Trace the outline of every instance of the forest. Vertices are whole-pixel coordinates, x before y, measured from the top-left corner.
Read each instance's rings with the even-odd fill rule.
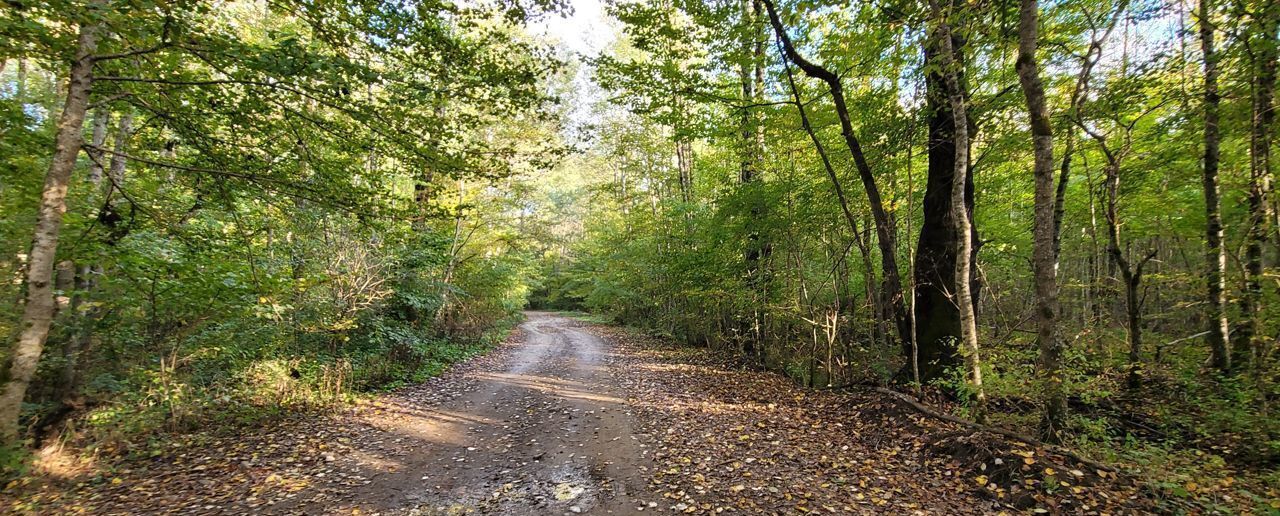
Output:
[[[911,449],[930,454],[962,432],[993,436],[1004,444],[947,456],[976,498],[923,506],[926,512],[1142,512],[1275,514],[1280,506],[1280,310],[1280,195],[1273,192],[1280,3],[1264,0],[875,0],[690,0],[272,1],[14,0],[0,5],[0,215],[0,332],[5,335],[0,397],[0,499],[13,511],[64,513],[116,484],[160,478],[135,464],[183,468],[179,450],[210,449],[225,436],[329,434],[304,425],[353,431],[342,415],[403,402],[412,411],[472,410],[448,404],[454,394],[492,408],[474,420],[511,421],[543,409],[501,412],[516,387],[554,398],[546,408],[588,391],[623,400],[632,426],[604,427],[624,439],[672,433],[657,392],[700,408],[706,436],[742,432],[712,405],[758,416],[789,400],[763,378],[786,377],[799,398],[845,400],[797,410],[828,423],[880,421],[886,429],[928,418],[961,429]],[[668,489],[654,510],[717,513],[733,505],[697,496],[762,497],[739,513],[801,513],[820,498],[742,483],[711,488],[724,467],[642,466],[679,453],[645,452],[617,477],[645,476],[625,500],[532,470],[527,474],[559,512],[644,510],[642,492]],[[442,486],[422,496],[482,513],[543,514],[494,503],[511,483],[497,483],[491,501],[446,499]],[[825,512],[913,512],[920,507],[856,506],[853,492],[831,488]],[[314,500],[302,512],[367,511],[367,498],[349,506]],[[626,367],[654,351],[695,361]],[[1087,501],[1073,476],[1095,478],[1105,501]],[[902,413],[846,412],[859,401],[906,407]],[[142,501],[79,508],[163,513]],[[245,469],[250,483],[275,485],[285,472]],[[441,453],[421,452],[410,470],[435,471]],[[731,380],[771,390],[735,400]],[[800,450],[797,467],[817,467],[828,455]],[[402,437],[443,422],[422,420],[399,429]],[[313,451],[320,466],[349,460]],[[523,441],[559,438],[530,429]],[[705,368],[697,384],[683,367]],[[615,377],[589,371],[600,360]]]

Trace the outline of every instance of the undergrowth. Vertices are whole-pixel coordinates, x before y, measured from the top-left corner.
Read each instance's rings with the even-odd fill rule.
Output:
[[[314,335],[299,336],[280,327],[263,326],[249,332],[237,324],[211,325],[168,356],[154,361],[139,361],[123,373],[105,369],[92,376],[85,385],[86,406],[60,423],[61,427],[44,438],[43,446],[71,446],[83,456],[154,454],[178,441],[198,442],[198,434],[218,434],[266,425],[284,418],[320,415],[334,412],[377,393],[426,381],[451,365],[487,351],[500,342],[522,318],[520,314],[508,315],[479,331],[445,336],[392,316],[377,314],[368,317],[342,336],[322,336],[340,342],[332,345]],[[21,447],[0,452],[0,467],[5,478],[14,478],[32,470],[31,449]],[[206,340],[233,336],[240,338],[236,346],[212,346]],[[187,348],[199,352],[182,354]],[[56,371],[57,363],[47,366]]]

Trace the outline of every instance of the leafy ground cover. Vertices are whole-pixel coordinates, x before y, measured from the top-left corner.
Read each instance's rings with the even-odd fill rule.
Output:
[[[741,513],[899,513],[979,514],[1037,512],[1084,514],[1225,511],[1268,513],[1267,496],[1247,496],[1247,489],[1225,476],[1181,488],[1199,492],[1200,496],[1173,496],[1166,484],[1136,472],[1132,463],[1113,470],[1100,469],[1047,449],[989,433],[977,432],[915,411],[893,397],[864,387],[843,391],[805,389],[782,375],[745,369],[731,357],[699,348],[675,347],[665,340],[626,329],[595,327],[615,340],[635,374],[626,378],[645,431],[656,437],[656,471],[650,486],[684,513],[715,513],[731,510]],[[1266,494],[1267,486],[1256,483],[1248,488]]]

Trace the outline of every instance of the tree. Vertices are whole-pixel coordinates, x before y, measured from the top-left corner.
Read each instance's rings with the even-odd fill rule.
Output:
[[[1059,216],[1055,213],[1057,205],[1054,179],[1053,132],[1046,98],[1036,59],[1038,31],[1038,3],[1034,0],[1022,0],[1019,19],[1017,71],[1027,106],[1034,154],[1033,171],[1035,184],[1034,203],[1034,244],[1032,260],[1036,302],[1037,342],[1040,351],[1038,365],[1045,389],[1042,434],[1051,441],[1057,441],[1065,420],[1066,400],[1062,385],[1062,343],[1055,331],[1059,314],[1057,276],[1057,238]]]
[[[747,284],[755,295],[752,305],[752,314],[744,347],[747,355],[757,360],[762,358],[767,314],[763,308],[767,305],[769,281],[766,266],[772,247],[761,226],[768,207],[760,195],[762,153],[764,149],[763,130],[755,110],[750,105],[759,103],[763,95],[764,79],[763,41],[760,32],[760,0],[742,0],[743,57],[739,67],[739,77],[741,84],[741,143],[742,149],[739,180],[749,196],[749,224],[744,258],[746,265]]]
[[[1156,250],[1150,250],[1136,260],[1127,253],[1128,246],[1122,243],[1120,206],[1122,161],[1132,150],[1132,133],[1135,125],[1149,111],[1136,116],[1128,123],[1116,121],[1116,125],[1121,134],[1121,143],[1115,149],[1108,145],[1108,137],[1087,128],[1083,128],[1098,144],[1107,161],[1104,167],[1104,216],[1107,234],[1107,254],[1120,273],[1124,292],[1128,353],[1127,385],[1134,390],[1141,385],[1143,320],[1142,313],[1143,297],[1140,289],[1145,266],[1157,255]]]
[[[1258,12],[1253,13],[1252,23],[1246,36],[1250,64],[1251,114],[1250,120],[1248,218],[1245,255],[1245,291],[1241,297],[1242,315],[1247,322],[1234,343],[1232,362],[1239,368],[1251,362],[1256,372],[1261,371],[1268,344],[1265,336],[1262,280],[1265,272],[1263,246],[1276,229],[1275,212],[1271,199],[1273,176],[1271,165],[1271,148],[1273,144],[1274,106],[1274,94],[1277,75],[1277,33],[1280,29],[1280,8],[1272,2],[1264,2]]]
[[[956,181],[962,181],[968,217],[973,215],[973,182],[970,163],[965,163],[966,171],[964,180],[955,175],[958,139],[950,98],[951,94],[941,63],[948,60],[963,64],[962,40],[953,34],[951,44],[954,54],[948,58],[942,54],[942,46],[938,38],[924,38],[924,49],[926,93],[925,98],[928,121],[928,174],[922,205],[922,217],[914,261],[914,317],[916,356],[911,358],[921,364],[920,381],[929,381],[941,377],[945,371],[961,362],[957,344],[961,342],[961,312],[954,288],[957,257],[960,241],[953,215],[951,194]],[[962,70],[957,70],[957,83],[962,90],[958,93],[967,99],[968,95]],[[975,133],[978,125],[969,119],[965,132],[969,135]],[[970,286],[973,302],[978,301],[976,280]],[[977,245],[973,245],[969,261],[976,266]],[[978,242],[976,228],[971,228],[969,238],[973,242]],[[977,276],[971,268],[970,277]]]
[[[54,152],[46,176],[25,278],[27,289],[26,302],[20,323],[21,330],[12,348],[8,378],[0,395],[0,443],[12,446],[19,438],[19,418],[28,387],[34,375],[48,335],[56,309],[53,280],[57,248],[71,175],[83,141],[82,128],[88,109],[98,42],[102,28],[98,21],[81,22],[74,58],[70,65],[66,99],[59,121]]]
[[[1207,295],[1209,304],[1209,327],[1207,341],[1211,352],[1210,361],[1214,367],[1227,373],[1231,367],[1231,358],[1228,348],[1230,330],[1226,310],[1225,274],[1226,262],[1226,252],[1223,246],[1223,226],[1221,216],[1219,184],[1220,139],[1219,128],[1218,56],[1214,44],[1213,8],[1210,0],[1201,0],[1199,7],[1199,32],[1203,56],[1204,84],[1203,104],[1204,114],[1203,186],[1206,212],[1205,241]]]
[[[933,37],[937,39],[941,57],[938,64],[947,87],[952,115],[954,119],[955,145],[954,179],[951,191],[951,217],[955,226],[954,231],[958,236],[955,269],[955,299],[959,307],[961,343],[968,368],[969,380],[975,402],[974,412],[976,421],[985,422],[985,395],[975,310],[971,289],[972,229],[965,193],[968,171],[969,126],[966,103],[958,77],[959,62],[954,59],[955,53],[952,45],[953,37],[947,17],[949,13],[941,8],[937,0],[930,0],[931,10],[936,21]]]

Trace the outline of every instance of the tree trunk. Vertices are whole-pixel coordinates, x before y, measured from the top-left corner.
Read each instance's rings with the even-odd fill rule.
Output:
[[[1118,204],[1120,181],[1120,157],[1104,148],[1108,161],[1105,171],[1105,216],[1108,238],[1107,251],[1111,258],[1110,262],[1119,272],[1124,289],[1125,297],[1124,310],[1128,328],[1127,336],[1129,349],[1127,383],[1129,388],[1136,389],[1141,385],[1141,362],[1142,332],[1141,301],[1139,290],[1144,266],[1156,255],[1153,250],[1135,264],[1126,257],[1120,243]]]
[[[66,206],[66,197],[71,174],[83,140],[82,129],[86,115],[92,80],[93,54],[96,49],[98,28],[97,24],[80,26],[76,55],[70,68],[67,95],[55,139],[55,150],[48,169],[35,227],[26,277],[27,297],[19,325],[20,331],[11,351],[9,376],[0,397],[0,443],[15,444],[19,436],[19,416],[28,386],[35,372],[47,338],[56,307],[53,295],[53,272],[59,235]]]
[[[955,179],[952,183],[951,196],[951,211],[957,237],[955,272],[955,297],[959,310],[961,338],[975,400],[974,412],[976,421],[982,423],[985,419],[985,395],[983,387],[980,352],[970,278],[973,242],[968,208],[965,201],[965,186],[968,174],[968,159],[969,131],[965,100],[958,77],[959,62],[955,60],[951,33],[945,12],[940,8],[936,0],[929,0],[938,24],[935,35],[941,55],[940,65],[947,88],[954,121],[955,141]]]
[[[1262,20],[1260,53],[1262,61],[1259,84],[1264,85],[1260,94],[1261,115],[1260,126],[1256,131],[1260,141],[1260,148],[1265,155],[1261,159],[1262,175],[1266,177],[1269,185],[1272,177],[1271,156],[1271,146],[1275,143],[1274,125],[1275,113],[1274,98],[1280,54],[1280,3],[1272,1],[1265,4]],[[1265,341],[1258,341],[1253,350],[1254,355],[1256,388],[1261,392],[1268,392],[1269,388],[1268,382],[1274,381],[1274,375],[1268,375],[1269,366],[1267,362],[1277,347],[1275,337]],[[1280,214],[1276,212],[1276,205],[1271,205],[1271,234],[1275,239],[1276,251],[1280,251]],[[1261,412],[1265,417],[1269,408],[1269,399],[1264,396],[1259,403]]]
[[[104,168],[102,148],[105,144],[107,128],[110,116],[107,108],[103,107],[95,110],[91,144],[91,148],[86,151],[91,159],[87,178],[92,185],[97,186],[101,184]]]
[[[1036,58],[1038,31],[1038,0],[1021,0],[1018,53],[1016,68],[1027,105],[1034,153],[1033,171],[1034,183],[1033,273],[1035,288],[1039,375],[1044,387],[1044,411],[1041,432],[1048,442],[1057,442],[1065,419],[1066,401],[1062,386],[1061,366],[1063,347],[1056,328],[1059,312],[1057,275],[1058,259],[1058,228],[1061,219],[1058,213],[1058,191],[1054,183],[1053,135],[1046,97]]]
[[[1127,384],[1130,389],[1137,389],[1141,384],[1142,320],[1139,293],[1139,289],[1141,277],[1140,273],[1135,274],[1126,267],[1121,272],[1125,286],[1126,312],[1126,318],[1129,329],[1128,336],[1129,343]]]
[[[1242,367],[1252,358],[1255,371],[1262,372],[1262,361],[1268,344],[1264,334],[1264,310],[1262,304],[1262,284],[1264,272],[1263,244],[1277,228],[1273,227],[1274,215],[1271,203],[1272,177],[1271,162],[1272,128],[1274,120],[1274,92],[1277,75],[1277,49],[1276,32],[1280,23],[1280,7],[1273,2],[1264,5],[1257,19],[1258,26],[1253,32],[1256,36],[1252,46],[1253,74],[1250,161],[1249,225],[1246,250],[1246,290],[1242,304],[1246,304],[1243,316],[1248,319],[1247,329],[1235,343],[1235,355],[1232,359],[1236,367]]]
[[[675,142],[681,199],[686,205],[692,202],[693,198],[693,178],[692,173],[694,156],[693,155],[691,142],[685,137],[678,136]],[[690,208],[686,206],[686,210]]]
[[[1273,100],[1276,75],[1276,49],[1273,23],[1275,6],[1265,7],[1259,18],[1251,56],[1253,64],[1250,154],[1250,186],[1248,198],[1249,223],[1246,240],[1246,289],[1241,301],[1242,315],[1247,321],[1234,343],[1232,361],[1238,369],[1260,356],[1259,352],[1267,346],[1263,331],[1262,285],[1264,270],[1263,245],[1274,228],[1270,227],[1273,215],[1270,202],[1272,174],[1270,163],[1271,127],[1274,119]]]
[[[956,180],[956,142],[955,119],[950,103],[949,88],[941,72],[936,70],[926,74],[926,97],[929,127],[927,148],[928,162],[926,191],[923,201],[923,215],[914,262],[915,343],[917,350],[921,381],[928,381],[942,376],[946,369],[961,362],[957,347],[961,337],[960,314],[957,304],[953,299],[954,276],[958,238],[951,215],[951,193]],[[932,38],[924,42],[925,63],[942,63],[941,50]],[[973,182],[970,174],[965,174],[964,184],[966,208],[971,215],[973,209]],[[963,62],[957,49],[952,56],[952,62]],[[963,82],[958,76],[962,96],[966,95]],[[910,360],[913,352],[909,348],[904,351]],[[966,129],[974,130],[971,122]],[[952,48],[957,48],[953,39]]]
[[[1206,207],[1206,280],[1208,288],[1209,313],[1209,330],[1207,338],[1213,367],[1223,372],[1230,371],[1230,355],[1227,349],[1229,334],[1229,324],[1225,308],[1226,302],[1224,272],[1226,264],[1226,253],[1222,245],[1223,229],[1220,211],[1219,184],[1219,105],[1217,57],[1214,47],[1214,27],[1210,0],[1200,0],[1200,36],[1204,62],[1204,126],[1203,188]]]
[[[124,182],[127,163],[124,152],[127,147],[128,140],[133,132],[132,124],[133,120],[133,111],[126,111],[121,117],[113,145],[115,151],[111,157],[107,173],[110,183],[109,187],[113,189],[119,189]],[[172,146],[167,146],[166,151],[166,158],[172,158]]]
[[[742,153],[740,167],[740,183],[746,190],[749,200],[749,217],[746,248],[744,252],[748,288],[753,294],[750,325],[746,332],[747,336],[743,344],[743,352],[750,359],[763,360],[764,315],[762,309],[767,303],[768,278],[763,263],[767,260],[772,247],[759,228],[768,211],[761,198],[760,183],[760,164],[763,141],[762,128],[749,105],[758,103],[763,87],[763,44],[757,29],[760,18],[760,0],[743,0],[742,4],[745,33],[743,44],[744,59],[739,68],[742,92],[741,135]]]
[[[17,69],[15,92],[15,98],[20,102],[25,102],[26,98],[26,92],[28,72],[28,64],[26,59],[19,59]]]

